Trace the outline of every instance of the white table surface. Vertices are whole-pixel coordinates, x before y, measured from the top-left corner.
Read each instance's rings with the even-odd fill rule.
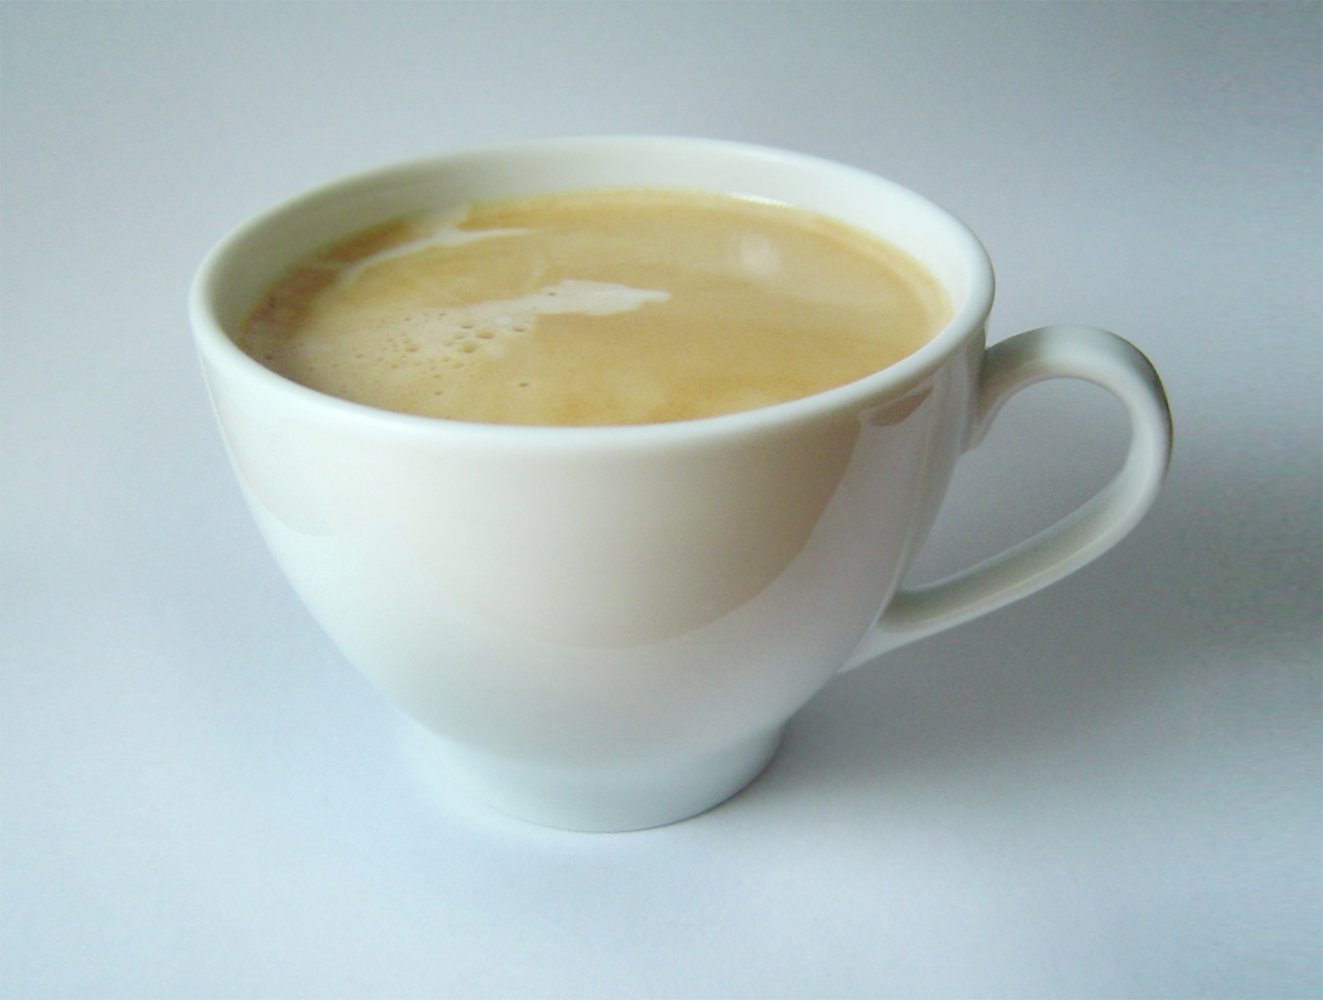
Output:
[[[1320,726],[1321,336],[1320,5],[1084,4],[4,4],[0,8],[0,278],[3,618],[0,634],[0,993],[9,998],[878,997],[1315,997],[1322,991]],[[991,339],[1054,321],[1103,324],[1139,342],[1165,375],[1179,434],[1169,489],[1123,546],[1053,590],[836,680],[804,710],[782,755],[750,791],[701,818],[648,833],[589,836],[541,830],[418,785],[404,761],[395,712],[348,666],[301,609],[259,541],[226,462],[189,341],[183,300],[196,263],[227,229],[298,190],[371,166],[495,140],[590,132],[724,136],[813,152],[895,177],[963,216],[987,242],[1000,274]],[[1096,390],[1057,384],[1016,399],[984,447],[967,457],[921,569],[930,576],[958,567],[1057,517],[1109,476],[1124,433],[1113,403]]]

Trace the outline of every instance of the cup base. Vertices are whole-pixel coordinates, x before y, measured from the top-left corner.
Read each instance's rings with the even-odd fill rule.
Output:
[[[756,779],[774,757],[786,732],[783,726],[712,753],[676,761],[592,769],[561,767],[490,755],[446,741],[416,726],[411,738],[411,754],[437,782],[448,776],[487,804],[510,816],[543,826],[582,832],[626,832],[662,826],[695,816],[729,799]]]

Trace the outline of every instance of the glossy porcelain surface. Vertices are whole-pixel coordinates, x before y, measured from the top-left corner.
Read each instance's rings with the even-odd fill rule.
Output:
[[[192,300],[193,326],[215,408],[240,480],[263,536],[309,609],[350,660],[435,737],[436,755],[483,799],[533,821],[575,829],[621,830],[672,822],[711,807],[751,781],[772,756],[787,720],[836,673],[898,644],[973,617],[1054,581],[1113,545],[1146,511],[1165,471],[1171,432],[1160,385],[1142,355],[1112,335],[1079,327],[1034,331],[985,352],[983,327],[992,299],[992,270],[977,240],[950,216],[903,188],[850,168],[782,152],[708,141],[628,138],[551,141],[488,149],[382,171],[298,198],[240,229],[217,248],[199,271]],[[726,417],[647,427],[539,428],[464,425],[377,411],[324,396],[281,379],[241,354],[226,335],[282,267],[332,238],[393,215],[485,198],[578,188],[643,185],[722,191],[772,198],[837,216],[911,251],[944,283],[956,307],[952,323],[923,350],[882,373],[812,398]],[[1108,488],[1070,520],[992,563],[926,591],[898,590],[932,523],[958,457],[976,443],[1003,400],[1034,380],[1059,376],[1088,378],[1118,394],[1130,412],[1134,434],[1126,466]]]

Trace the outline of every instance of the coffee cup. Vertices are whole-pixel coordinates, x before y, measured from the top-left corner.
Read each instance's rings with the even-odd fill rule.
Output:
[[[348,659],[428,734],[429,752],[478,797],[515,817],[570,830],[621,831],[667,824],[703,812],[744,788],[771,761],[794,714],[836,675],[898,646],[968,621],[1057,581],[1118,543],[1149,509],[1165,475],[1171,446],[1171,420],[1158,376],[1139,350],[1111,333],[1088,327],[1050,325],[986,347],[985,326],[993,300],[992,265],[976,237],[950,214],[895,183],[854,168],[790,152],[708,140],[624,137],[535,141],[484,148],[376,170],[296,197],[240,227],[211,251],[194,280],[189,312],[205,378],[235,471],[263,537],[309,611]],[[861,379],[784,402],[697,419],[587,427],[491,424],[399,413],[328,395],[275,373],[238,347],[236,333],[267,287],[294,263],[328,244],[388,219],[496,199],[622,187],[732,194],[789,205],[846,223],[903,250],[935,277],[950,302],[950,319],[915,352]],[[1121,469],[1100,492],[1063,521],[996,557],[936,584],[912,588],[903,582],[932,525],[958,459],[979,443],[1003,403],[1026,386],[1051,378],[1083,379],[1109,390],[1126,409],[1132,436]]]

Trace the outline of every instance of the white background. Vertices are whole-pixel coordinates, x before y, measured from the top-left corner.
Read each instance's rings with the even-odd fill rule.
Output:
[[[3,531],[0,990],[6,998],[785,997],[1303,997],[1319,995],[1323,746],[1320,737],[1321,326],[1320,11],[1319,4],[5,4],[0,7],[0,225]],[[1177,452],[1168,489],[1142,527],[1112,554],[1050,591],[837,680],[804,710],[781,757],[747,793],[697,820],[637,835],[582,835],[540,830],[418,786],[400,755],[396,716],[311,624],[261,545],[226,462],[189,341],[184,300],[194,267],[223,232],[278,200],[359,169],[498,139],[620,132],[710,135],[788,147],[860,165],[908,184],[963,217],[986,241],[1000,273],[992,340],[1051,321],[1103,324],[1141,344],[1165,375],[1177,425]],[[1056,517],[1104,481],[1122,451],[1123,424],[1102,393],[1061,383],[1019,397],[963,468],[921,569],[931,577],[993,551]]]

